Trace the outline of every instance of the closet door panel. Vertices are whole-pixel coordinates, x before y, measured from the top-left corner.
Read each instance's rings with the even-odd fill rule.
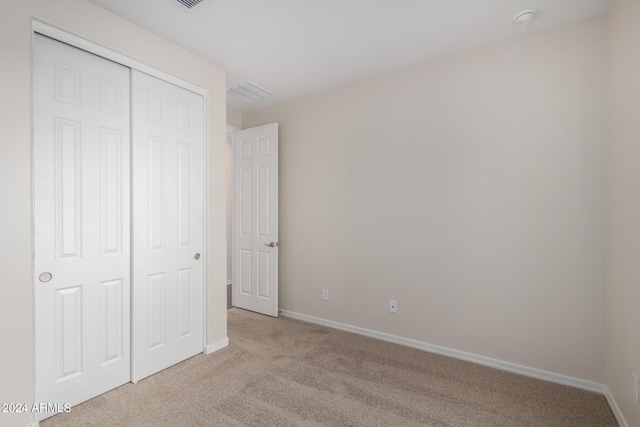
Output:
[[[34,40],[34,169],[36,372],[36,401],[74,405],[128,382],[130,378],[130,166],[130,72],[128,68],[36,33]],[[38,413],[39,420],[52,413]]]
[[[203,283],[204,247],[203,128],[203,97],[143,73],[132,71],[133,195],[132,199],[133,217],[133,360],[132,379],[136,381],[201,352],[203,348]]]

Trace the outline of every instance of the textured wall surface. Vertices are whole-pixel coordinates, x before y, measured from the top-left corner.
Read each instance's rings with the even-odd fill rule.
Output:
[[[604,382],[604,322],[606,163],[605,19],[600,17],[378,77],[275,107],[242,115],[244,128],[274,122],[280,123],[280,304],[283,309],[600,383]],[[398,314],[388,313],[388,300],[398,300]],[[321,302],[321,288],[329,288],[330,300]]]

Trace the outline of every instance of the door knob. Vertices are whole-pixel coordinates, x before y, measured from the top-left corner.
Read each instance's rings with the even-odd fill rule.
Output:
[[[199,260],[201,256],[200,253],[196,253],[194,256],[195,260]]]
[[[45,283],[51,280],[52,278],[52,274],[48,272],[44,272],[39,275],[39,280],[44,283]]]
[[[278,244],[274,242],[271,242],[267,244],[263,244],[266,246],[270,247],[274,248],[272,247],[277,247],[278,245]]]

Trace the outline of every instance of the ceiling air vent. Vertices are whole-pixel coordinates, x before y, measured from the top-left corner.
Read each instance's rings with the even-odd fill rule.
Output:
[[[272,96],[272,93],[248,81],[246,82],[235,86],[227,87],[227,94],[235,96],[246,102],[251,102],[264,99]]]
[[[190,9],[202,2],[204,0],[177,0],[178,3],[189,9]]]

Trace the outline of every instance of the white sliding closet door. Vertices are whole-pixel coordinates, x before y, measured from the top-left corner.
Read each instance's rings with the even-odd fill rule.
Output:
[[[48,403],[52,412],[38,412],[38,421],[66,408],[63,404],[75,405],[128,382],[138,380],[203,351],[204,342],[204,256],[204,97],[111,61],[41,35],[34,34],[34,204],[35,248],[36,402]]]
[[[130,381],[130,156],[130,111],[129,107],[130,69],[41,35],[34,36],[34,165],[36,364],[36,402],[77,404]],[[38,413],[38,420],[52,413]]]
[[[204,292],[203,275],[204,218],[203,157],[203,97],[184,89],[137,71],[132,70],[132,149],[133,185],[132,189],[133,227],[133,344],[132,381],[137,381],[203,351],[203,296]]]

